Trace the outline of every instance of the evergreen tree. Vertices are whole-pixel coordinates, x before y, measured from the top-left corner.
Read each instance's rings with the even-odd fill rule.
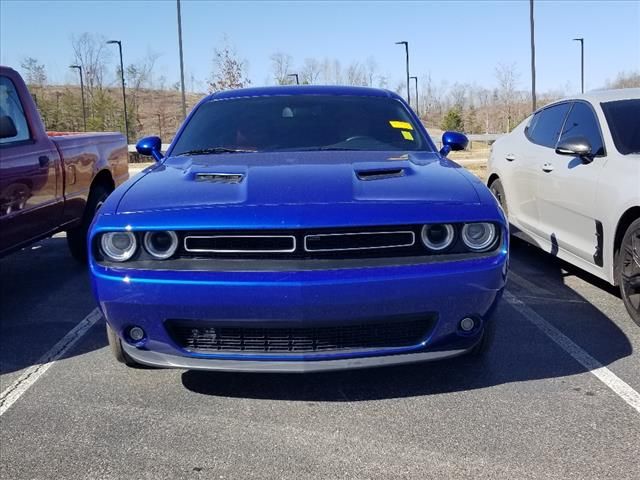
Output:
[[[447,112],[444,117],[442,121],[441,127],[443,130],[460,131],[464,131],[464,123],[461,111],[458,107],[451,107]]]

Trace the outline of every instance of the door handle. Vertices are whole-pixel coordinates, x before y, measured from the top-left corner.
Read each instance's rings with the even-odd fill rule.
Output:
[[[515,154],[507,154],[505,157],[506,160],[510,162],[514,161],[516,158]]]
[[[50,160],[48,156],[44,155],[38,158],[39,164],[41,168],[48,166]]]
[[[543,171],[548,173],[553,171],[554,169],[553,165],[549,163],[545,163],[541,167]]]

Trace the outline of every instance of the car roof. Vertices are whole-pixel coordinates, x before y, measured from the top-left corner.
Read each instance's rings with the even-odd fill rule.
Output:
[[[626,88],[622,89],[596,90],[587,93],[566,98],[563,101],[580,99],[588,101],[595,104],[603,102],[631,99],[640,99],[640,88]]]
[[[294,95],[323,95],[346,96],[358,96],[381,97],[400,99],[401,97],[395,93],[387,90],[367,87],[353,86],[325,85],[285,85],[283,86],[272,86],[245,88],[232,90],[227,90],[211,94],[207,99],[224,99],[263,96]]]

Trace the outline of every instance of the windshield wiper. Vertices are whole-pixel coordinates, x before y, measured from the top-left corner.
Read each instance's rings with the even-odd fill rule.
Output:
[[[191,150],[184,152],[180,153],[174,156],[195,155],[219,154],[228,153],[254,153],[258,150],[238,149],[223,147],[210,147],[212,148],[198,149]]]

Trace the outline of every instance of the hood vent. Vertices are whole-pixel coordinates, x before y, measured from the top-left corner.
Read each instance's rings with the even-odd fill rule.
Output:
[[[403,168],[393,168],[391,169],[380,169],[361,171],[357,171],[356,174],[359,180],[363,181],[378,180],[405,176],[405,172]]]
[[[231,184],[237,184],[241,183],[244,178],[244,174],[240,173],[201,173],[196,173],[195,179],[199,182],[224,183]]]

